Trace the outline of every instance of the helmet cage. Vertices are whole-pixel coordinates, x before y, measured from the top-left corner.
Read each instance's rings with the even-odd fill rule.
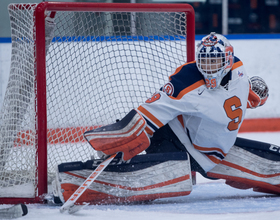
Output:
[[[196,60],[196,64],[199,70],[204,77],[207,89],[214,89],[218,88],[223,78],[230,70],[233,64],[233,47],[229,43],[226,38],[221,35],[211,33],[211,34],[202,39],[201,43],[197,46]]]

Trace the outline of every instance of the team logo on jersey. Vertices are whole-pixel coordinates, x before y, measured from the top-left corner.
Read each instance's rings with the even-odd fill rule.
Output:
[[[152,97],[147,100],[146,99],[146,103],[152,103],[160,99],[161,95],[160,93],[154,93]]]
[[[174,87],[172,83],[168,82],[169,83],[166,83],[163,87],[162,91],[165,92],[168,96],[172,96],[174,92]]]
[[[239,77],[243,77],[244,75],[242,72],[238,71],[238,75]]]

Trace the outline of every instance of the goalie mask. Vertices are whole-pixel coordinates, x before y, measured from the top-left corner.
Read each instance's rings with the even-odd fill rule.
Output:
[[[196,60],[196,64],[199,70],[205,78],[206,85],[208,89],[214,89],[218,88],[223,78],[230,70],[233,64],[233,48],[230,44],[228,40],[223,36],[214,32],[209,33],[211,34],[203,38],[201,42],[197,45]]]

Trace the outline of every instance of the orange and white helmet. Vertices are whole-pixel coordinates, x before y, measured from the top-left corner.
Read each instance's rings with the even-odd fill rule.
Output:
[[[214,89],[218,88],[223,78],[232,68],[234,55],[233,54],[233,48],[227,39],[222,35],[214,33],[216,32],[211,32],[209,35],[205,36],[197,46],[196,59],[196,64],[199,70],[205,78],[206,85],[208,89]]]

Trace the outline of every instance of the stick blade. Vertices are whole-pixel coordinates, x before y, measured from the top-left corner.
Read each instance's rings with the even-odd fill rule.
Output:
[[[89,205],[89,203],[85,203],[82,205],[75,205],[68,209],[68,213],[71,214],[73,214],[81,210],[85,207]]]
[[[67,201],[67,202],[63,204],[63,205],[60,209],[60,213],[63,213],[70,210],[74,205],[74,202],[70,201]]]
[[[24,216],[28,214],[28,209],[26,205],[24,204],[18,204],[21,206],[22,212],[22,216]]]

